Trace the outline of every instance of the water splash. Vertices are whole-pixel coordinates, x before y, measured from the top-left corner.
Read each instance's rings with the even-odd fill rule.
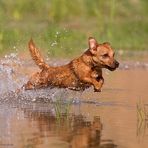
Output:
[[[16,53],[12,53],[8,55],[7,56],[6,54],[4,58],[0,60],[0,82],[1,80],[0,87],[0,94],[7,91],[13,91],[17,88],[20,87],[21,83],[24,82],[24,78],[18,75],[17,76],[17,71],[19,71],[19,67],[21,67],[23,63],[18,56],[18,54]]]
[[[6,56],[4,58],[0,60],[0,82],[1,80],[0,87],[0,103],[6,103],[6,102],[10,104],[23,102],[25,104],[29,102],[29,103],[40,102],[53,102],[60,98],[64,100],[72,98],[76,93],[72,91],[65,89],[61,89],[53,88],[55,89],[46,88],[46,89],[22,91],[19,93],[15,93],[15,91],[19,88],[25,83],[27,82],[28,78],[22,70],[19,69],[27,69],[27,65],[29,64],[29,60],[27,63],[25,60],[20,59],[17,52],[16,53],[12,53],[8,55],[4,55]],[[53,61],[50,63],[53,65],[59,65],[62,63]]]
[[[57,29],[54,33],[52,32],[51,36],[49,33],[49,37],[50,35],[51,37],[49,41],[49,45],[48,54],[52,56],[56,54],[57,52],[60,53],[62,52],[60,51],[72,51],[72,47],[71,49],[68,45],[67,47],[67,42],[69,42],[70,32],[65,28],[61,29],[63,30],[58,30],[57,32]]]

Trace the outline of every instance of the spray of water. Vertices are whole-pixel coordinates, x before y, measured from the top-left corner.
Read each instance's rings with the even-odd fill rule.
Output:
[[[2,103],[7,102],[12,104],[17,102],[18,103],[41,102],[54,102],[59,98],[63,100],[69,99],[73,99],[76,98],[72,96],[75,96],[76,92],[65,89],[59,89],[55,88],[53,89],[47,88],[43,89],[35,90],[22,91],[18,93],[15,93],[15,91],[19,88],[25,83],[27,82],[28,78],[20,69],[27,69],[27,65],[29,65],[30,64],[26,62],[28,61],[22,61],[24,60],[20,59],[17,53],[16,51],[16,53],[12,53],[8,55],[4,55],[6,56],[0,60],[0,82],[1,80],[0,87],[0,103]],[[58,62],[54,62],[56,61],[52,62],[52,65],[59,65]],[[77,93],[79,97],[80,94]],[[62,63],[60,62],[59,62],[60,64]]]

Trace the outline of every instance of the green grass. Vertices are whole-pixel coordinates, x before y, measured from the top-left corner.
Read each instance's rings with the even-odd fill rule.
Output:
[[[147,18],[148,10],[148,0],[105,0],[77,0],[73,1],[65,0],[37,0],[14,0],[16,1],[8,0],[1,0],[0,3],[0,51],[1,55],[6,53],[10,51],[14,51],[16,49],[14,47],[21,51],[27,51],[27,46],[28,40],[32,37],[37,43],[37,45],[52,57],[71,57],[75,55],[80,54],[87,46],[87,38],[90,36],[94,36],[100,42],[109,41],[115,49],[130,50],[147,50],[148,34],[148,16]]]

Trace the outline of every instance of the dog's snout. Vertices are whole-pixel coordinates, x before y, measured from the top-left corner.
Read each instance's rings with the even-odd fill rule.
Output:
[[[119,66],[119,62],[117,61],[115,59],[110,67],[114,69],[118,68]]]

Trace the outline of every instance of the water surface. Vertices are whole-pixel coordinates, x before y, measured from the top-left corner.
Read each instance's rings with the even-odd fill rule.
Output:
[[[105,84],[104,85],[101,93],[94,93],[92,88],[89,89],[83,92],[77,92],[61,89],[44,89],[33,91],[22,92],[17,95],[13,91],[27,81],[29,74],[38,69],[32,64],[32,65],[28,62],[24,62],[14,55],[11,56],[1,60],[0,69],[0,78],[1,82],[0,87],[0,148],[45,148],[49,147],[54,148],[70,148],[68,147],[77,148],[113,148],[117,147],[122,148],[144,148],[148,147],[148,125],[147,120],[141,120],[137,114],[137,104],[141,103],[145,108],[145,112],[147,115],[148,93],[148,63],[132,63],[126,62],[122,63],[120,69],[114,72],[104,71]]]

